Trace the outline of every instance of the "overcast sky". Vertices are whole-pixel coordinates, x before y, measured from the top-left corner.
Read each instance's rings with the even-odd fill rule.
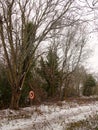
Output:
[[[93,50],[93,54],[90,59],[89,62],[90,62],[89,66],[90,64],[92,71],[96,71],[94,72],[98,73],[98,28],[97,30],[98,26],[98,7],[95,12],[95,16],[94,20],[95,20],[93,24],[94,24],[95,28],[95,32],[91,35],[90,41],[92,42],[91,46]]]
[[[89,59],[88,57],[85,67],[91,72],[93,72],[98,73],[98,29],[96,31],[96,28],[98,28],[98,4],[98,0],[87,0],[89,8],[90,7],[92,7],[95,9],[86,8],[85,6],[85,2],[82,1],[86,1],[86,0],[82,0],[78,3],[82,6],[84,6],[83,9],[84,16],[83,17],[84,19],[88,19],[89,21],[89,25],[88,30],[89,38],[88,45],[90,50],[91,48],[93,52],[91,52],[90,57]],[[89,32],[90,31],[93,33],[89,34]],[[93,2],[94,6],[92,4]]]
[[[96,73],[97,72],[98,74],[98,44],[97,33],[94,33],[94,35],[92,34],[89,40],[89,48],[93,50],[92,51],[90,55],[90,59],[89,57],[86,64],[86,68],[88,68],[91,72],[95,72]]]

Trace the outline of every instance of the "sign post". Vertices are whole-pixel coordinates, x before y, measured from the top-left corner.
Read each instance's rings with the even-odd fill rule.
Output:
[[[32,102],[35,96],[33,91],[30,91],[29,93],[30,103],[31,107],[32,106]]]

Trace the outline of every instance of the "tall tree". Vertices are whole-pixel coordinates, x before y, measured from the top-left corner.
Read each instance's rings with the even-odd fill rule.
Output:
[[[37,0],[39,1],[33,0],[9,0],[11,1],[7,0],[4,1],[0,0],[0,7],[1,11],[0,22],[0,32],[1,40],[3,48],[5,63],[7,66],[7,70],[8,78],[11,88],[12,92],[12,96],[10,108],[14,109],[18,109],[19,105],[20,95],[21,97],[21,91],[23,88],[27,72],[30,70],[30,66],[31,66],[33,62],[32,60],[40,43],[48,37],[49,32],[54,29],[58,29],[65,26],[69,26],[74,22],[73,17],[71,20],[71,17],[69,21],[70,22],[66,23],[66,19],[69,19],[68,16],[70,16],[69,10],[71,10],[72,5],[74,1],[75,0],[69,0],[65,1],[59,0]],[[63,21],[63,22],[60,21],[64,20]],[[31,23],[28,22],[31,21]]]
[[[62,76],[61,88],[62,92],[61,90],[61,99],[63,99],[66,94],[66,86],[67,88],[70,80],[71,80],[71,76],[73,72],[77,69],[77,66],[78,68],[80,64],[85,58],[85,53],[86,55],[85,50],[86,44],[87,39],[85,30],[83,26],[80,26],[80,22],[79,24],[78,21],[76,25],[72,27],[72,26],[67,29],[69,30],[67,30],[65,35],[62,36],[60,40],[62,53],[62,57],[61,68],[62,74],[61,78]]]
[[[46,83],[46,88],[45,88],[48,94],[48,96],[51,96],[52,97],[56,95],[56,92],[58,88],[59,84],[59,77],[60,79],[59,74],[59,65],[58,63],[59,59],[57,55],[57,50],[56,46],[55,48],[52,47],[54,46],[50,47],[49,46],[49,50],[48,53],[46,57],[46,59],[45,61],[42,57],[41,60],[40,64],[41,62],[41,67],[40,72],[41,76],[42,76]]]
[[[90,74],[88,75],[87,76],[87,77],[84,83],[84,86],[83,95],[88,96],[92,95],[93,94],[92,90],[93,92],[92,88],[96,86],[96,81],[94,77]]]

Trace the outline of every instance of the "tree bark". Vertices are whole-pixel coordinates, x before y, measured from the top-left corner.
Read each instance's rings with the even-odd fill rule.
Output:
[[[18,110],[19,108],[19,102],[21,94],[21,91],[19,90],[15,91],[17,90],[13,90],[12,92],[12,96],[11,100],[10,109],[13,109]]]

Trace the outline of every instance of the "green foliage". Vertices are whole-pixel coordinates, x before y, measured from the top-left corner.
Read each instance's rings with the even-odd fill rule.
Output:
[[[94,87],[96,84],[96,82],[93,76],[91,75],[90,74],[87,78],[86,82],[85,82],[84,86]]]
[[[22,94],[20,100],[20,106],[24,106],[28,105],[29,102],[26,100],[28,100],[28,96],[29,92],[31,89],[29,85],[29,81],[30,83],[31,81],[34,77],[32,73],[33,73],[34,69],[35,69],[36,63],[35,58],[36,60],[35,55],[35,47],[34,42],[36,29],[36,25],[35,25],[31,22],[30,22],[25,25],[24,36],[24,43],[22,52],[22,54],[24,50],[24,56],[26,52],[25,60],[24,58],[23,66],[22,68],[23,72],[26,72],[27,70],[26,76],[25,83],[24,81],[24,86],[22,92]]]
[[[29,97],[29,91],[31,90],[28,84],[26,82],[24,89],[23,87],[22,93],[19,104],[20,104],[21,108],[22,107],[30,105],[29,99],[28,95]]]
[[[84,86],[83,95],[88,96],[92,95],[93,93],[93,87],[97,86],[96,85],[96,82],[93,76],[92,75],[88,75],[86,81],[85,79]]]
[[[23,68],[22,66],[23,73],[25,70],[25,73],[28,69],[30,65],[30,69],[28,70],[30,70],[34,63],[35,57],[35,53],[36,49],[34,48],[36,48],[34,44],[35,36],[36,32],[35,34],[36,30],[36,25],[35,25],[31,22],[30,22],[25,25],[24,36],[24,44],[22,46],[22,54],[24,58],[25,56],[23,63]]]
[[[26,48],[27,50],[30,46],[30,49],[35,49],[34,48],[34,42],[36,31],[36,25],[31,22],[30,22],[26,24],[25,27],[24,34],[24,38],[26,46]],[[32,51],[34,50],[30,50]]]
[[[4,108],[2,107],[7,108],[8,107],[11,99],[11,89],[9,83],[7,79],[7,77],[5,73],[5,70],[3,66],[0,66],[1,67],[0,74],[0,108]]]
[[[59,84],[60,77],[58,76],[60,76],[59,73],[58,65],[59,67],[58,60],[57,51],[54,49],[50,47],[45,61],[44,61],[42,57],[40,63],[41,67],[40,71],[39,71],[42,78],[44,79],[42,80],[45,80],[44,84],[46,92],[47,90],[48,96],[53,96],[51,97],[55,96],[57,88],[58,88]]]
[[[19,105],[22,107],[30,105],[29,96],[29,92],[31,89],[29,83],[33,81],[31,80],[34,80],[34,75],[33,75],[35,67],[35,64],[37,63],[34,62],[31,67],[31,68],[28,72],[26,76],[25,83],[24,81],[24,86],[22,90],[22,93],[20,99]]]

